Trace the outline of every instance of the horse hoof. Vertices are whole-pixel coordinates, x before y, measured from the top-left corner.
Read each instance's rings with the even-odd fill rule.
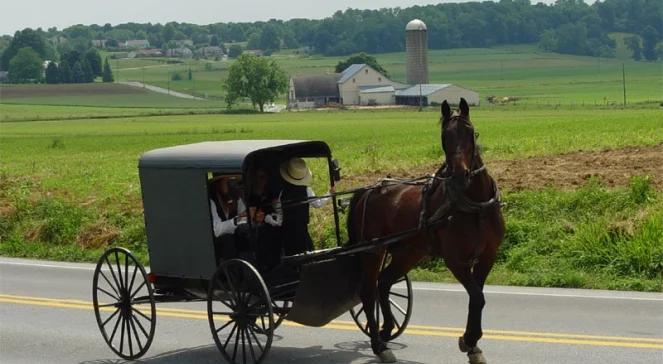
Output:
[[[487,361],[480,350],[476,347],[477,351],[476,352],[470,353],[468,354],[469,362],[471,364],[487,364]]]
[[[465,344],[464,338],[462,335],[460,338],[459,336],[458,342],[459,348],[461,352],[465,353],[469,352],[471,348]]]
[[[378,356],[381,363],[393,363],[397,362],[397,360],[395,356],[391,350],[389,349],[382,351]]]

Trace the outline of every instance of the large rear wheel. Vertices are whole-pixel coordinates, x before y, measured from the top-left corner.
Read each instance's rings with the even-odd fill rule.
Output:
[[[256,364],[263,361],[271,347],[275,325],[272,302],[266,286],[258,271],[248,262],[237,259],[233,259],[221,263],[210,282],[208,292],[208,316],[211,332],[217,346],[222,355],[229,363],[238,364]]]
[[[143,267],[128,250],[121,248],[111,248],[104,253],[98,261],[93,278],[93,305],[97,322],[102,335],[108,346],[120,357],[131,360],[141,357],[149,349],[154,336],[156,321],[156,313],[155,302],[152,287],[147,279],[147,275]]]

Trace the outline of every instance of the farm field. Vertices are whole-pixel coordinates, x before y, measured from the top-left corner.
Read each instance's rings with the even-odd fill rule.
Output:
[[[145,151],[159,147],[210,140],[277,138],[326,140],[342,164],[344,177],[340,189],[368,184],[388,174],[396,176],[418,175],[432,172],[443,159],[439,144],[439,110],[431,108],[419,113],[415,109],[323,111],[272,114],[186,115],[114,117],[102,120],[91,119],[8,122],[0,123],[0,254],[69,260],[94,260],[108,244],[126,245],[146,261],[146,250],[136,159]],[[652,106],[628,109],[570,106],[558,109],[533,105],[474,108],[472,114],[484,159],[503,187],[508,233],[491,283],[663,291],[663,216],[662,155],[663,129],[660,109]],[[315,215],[311,224],[315,241],[323,245],[331,244],[330,216],[324,212]],[[451,279],[440,261],[426,261],[414,274],[419,279],[444,280]],[[552,179],[535,172],[547,169],[558,172]],[[315,176],[324,176],[321,164],[312,164]],[[325,191],[321,177],[314,187],[319,194]]]
[[[478,91],[484,101],[489,96],[509,96],[519,98],[518,104],[551,105],[592,105],[621,104],[623,98],[622,63],[626,71],[627,101],[631,103],[661,102],[663,98],[661,83],[663,75],[663,62],[638,62],[616,58],[600,58],[566,55],[542,52],[532,45],[517,45],[475,49],[429,50],[429,70],[431,83],[453,83]],[[228,61],[187,60],[182,63],[166,64],[157,59],[122,59],[111,62],[118,80],[144,81],[165,88],[170,87],[178,91],[222,99],[224,92],[221,86],[227,75]],[[331,72],[342,57],[307,56],[287,51],[271,55],[288,74],[317,74]],[[385,67],[394,81],[405,82],[405,53],[375,54],[379,63]],[[184,79],[180,81],[169,81],[174,73],[179,73]],[[193,80],[185,79],[189,69],[193,71]]]

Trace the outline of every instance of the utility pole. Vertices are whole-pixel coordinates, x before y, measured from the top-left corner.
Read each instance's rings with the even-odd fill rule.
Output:
[[[623,103],[624,109],[626,106],[626,102],[627,104],[626,97],[626,92],[625,73],[625,65],[623,62],[622,66],[623,86]]]
[[[143,88],[147,87],[145,85],[145,68],[143,65],[142,70],[142,80]]]

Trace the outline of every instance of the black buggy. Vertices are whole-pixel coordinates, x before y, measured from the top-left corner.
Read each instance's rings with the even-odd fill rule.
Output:
[[[325,159],[328,166],[330,186],[340,179],[339,169],[327,144],[321,141],[261,140],[241,140],[218,142],[206,142],[153,150],[144,154],[138,161],[150,262],[149,274],[127,248],[109,248],[99,259],[93,276],[93,301],[97,324],[106,343],[119,356],[126,359],[137,359],[146,353],[154,337],[157,316],[156,303],[206,301],[208,319],[213,339],[224,358],[231,363],[261,363],[271,348],[274,331],[284,319],[308,326],[323,326],[348,311],[360,329],[367,334],[368,330],[363,313],[358,296],[361,272],[358,254],[394,240],[365,242],[349,246],[342,243],[339,222],[340,201],[332,194],[336,247],[280,257],[278,266],[267,271],[259,271],[250,259],[218,259],[212,227],[208,195],[208,182],[211,176],[226,175],[240,176],[246,192],[250,183],[250,169],[257,163],[277,165],[293,157]],[[403,290],[391,292],[389,297],[395,316],[397,329],[392,335],[392,339],[402,334],[408,323],[412,310],[411,281],[405,276],[400,280]],[[378,319],[380,318],[379,305],[375,305]]]

